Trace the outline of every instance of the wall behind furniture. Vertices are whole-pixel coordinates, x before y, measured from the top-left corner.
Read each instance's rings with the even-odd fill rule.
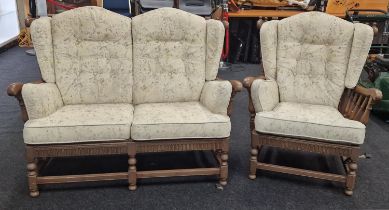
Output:
[[[18,14],[16,0],[0,0],[0,47],[1,47],[10,42],[16,39],[20,31]]]

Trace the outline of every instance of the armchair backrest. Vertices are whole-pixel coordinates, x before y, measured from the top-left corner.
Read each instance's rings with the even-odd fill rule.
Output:
[[[373,31],[371,27],[363,24],[358,23],[354,24],[334,16],[319,12],[307,12],[278,21],[269,21],[262,25],[261,32],[261,45],[263,65],[266,77],[276,80],[279,87],[280,101],[285,102],[293,102],[326,105],[337,107],[345,87],[348,88],[355,88],[367,57],[373,37]]]
[[[203,18],[183,11],[171,8],[160,8],[137,16],[132,19],[133,50],[134,98],[134,103],[137,104],[151,102],[169,102],[198,101],[203,87],[206,80],[214,80],[216,77],[224,39],[224,27],[220,21],[212,20],[206,20]]]
[[[65,104],[117,103],[132,103],[132,49],[131,26],[131,19],[98,7],[84,7],[75,9],[56,15],[51,18],[40,18],[34,21],[31,27],[32,35],[39,65],[41,70],[42,78],[47,82],[56,83],[59,89]]]

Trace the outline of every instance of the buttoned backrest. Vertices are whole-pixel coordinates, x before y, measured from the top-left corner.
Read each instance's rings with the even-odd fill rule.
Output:
[[[370,47],[373,35],[371,27],[361,24],[355,24],[327,14],[319,12],[308,12],[284,19],[280,21],[271,21],[264,24],[261,30],[261,45],[265,75],[276,80],[279,88],[280,102],[293,102],[326,105],[337,107],[345,87],[354,88],[360,75]]]
[[[132,103],[132,49],[131,26],[131,19],[98,7],[83,7],[55,15],[51,18],[39,18],[33,25],[32,35],[43,79],[47,82],[55,82],[59,89],[62,97],[65,104],[119,103]]]
[[[206,80],[214,80],[216,76],[224,38],[224,29],[220,21],[210,20],[206,21],[204,18],[179,10],[171,8],[163,8],[151,11],[133,18],[132,24],[133,46],[134,102],[136,104],[152,102],[169,102],[192,101],[198,101],[203,87]]]
[[[223,46],[225,29],[220,21],[210,20],[179,10],[170,8],[162,8],[143,14],[131,19],[97,7],[82,7],[56,15],[52,18],[40,18],[34,21],[31,27],[33,41],[43,79],[47,82],[56,83],[66,104],[119,103],[130,103],[198,101],[205,81],[216,79],[220,57]]]

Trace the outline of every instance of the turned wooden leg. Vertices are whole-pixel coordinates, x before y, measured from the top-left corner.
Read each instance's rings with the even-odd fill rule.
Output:
[[[255,130],[252,130],[251,137],[251,151],[249,175],[249,179],[253,180],[256,179],[256,174],[258,158],[258,151],[259,153],[258,147],[259,149],[258,142],[258,136]]]
[[[256,146],[254,147],[252,147],[251,152],[250,164],[250,168],[249,179],[254,180],[256,178],[257,162],[258,150]]]
[[[355,186],[356,176],[357,164],[355,159],[350,159],[350,160],[346,162],[348,169],[346,177],[345,192],[346,195],[350,196],[353,194],[353,190]]]
[[[224,186],[227,185],[228,171],[228,153],[225,151],[223,151],[221,155],[221,159],[220,174],[219,181],[220,185]]]
[[[133,191],[136,190],[137,186],[136,185],[137,177],[136,172],[137,174],[136,167],[136,160],[135,156],[136,150],[135,144],[131,143],[129,145],[129,157],[128,161],[129,167],[128,172],[129,190]]]
[[[36,158],[34,158],[32,149],[27,147],[26,149],[27,163],[27,170],[28,170],[27,174],[29,187],[30,195],[32,197],[38,197],[39,195],[39,191],[37,182],[38,170],[37,162]]]

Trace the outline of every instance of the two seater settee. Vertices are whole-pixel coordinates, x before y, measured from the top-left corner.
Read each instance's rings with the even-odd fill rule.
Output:
[[[217,79],[218,66],[224,40],[224,27],[220,21],[210,20],[172,8],[163,8],[140,15],[131,19],[98,7],[81,7],[51,17],[43,17],[34,21],[31,27],[32,37],[43,81],[28,84],[14,83],[8,87],[8,94],[17,98],[21,107],[23,119],[25,123],[23,133],[26,151],[29,187],[30,194],[33,198],[39,195],[38,185],[43,184],[128,179],[130,190],[135,190],[137,178],[202,175],[217,175],[221,185],[227,184],[228,164],[228,142],[230,131],[231,97],[243,87],[239,81],[225,81]],[[128,171],[107,173],[55,176],[42,176],[39,169],[49,160],[54,157],[61,157],[103,155],[118,155],[128,155]],[[208,150],[213,151],[219,164],[215,167],[165,170],[137,171],[136,153],[191,151]]]

